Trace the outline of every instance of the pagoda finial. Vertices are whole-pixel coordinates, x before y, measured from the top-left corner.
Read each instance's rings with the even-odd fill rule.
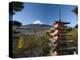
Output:
[[[59,8],[59,21],[61,21],[61,8]]]

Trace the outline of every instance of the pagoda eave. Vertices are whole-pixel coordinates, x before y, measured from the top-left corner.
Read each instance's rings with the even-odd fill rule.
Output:
[[[54,21],[57,23],[66,24],[70,24],[70,22],[66,22],[58,21]]]
[[[62,51],[67,50],[65,51],[71,50],[75,50],[75,47],[69,47],[71,48],[66,48],[59,49],[57,48],[53,50],[55,51]]]

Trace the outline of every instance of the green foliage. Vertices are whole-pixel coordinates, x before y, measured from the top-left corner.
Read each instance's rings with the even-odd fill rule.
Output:
[[[74,46],[77,46],[78,42],[78,31],[75,27],[71,32],[73,40],[74,40]]]
[[[26,37],[26,48],[29,49],[37,47],[44,48],[46,48],[48,45],[48,36],[46,34],[43,36],[39,36],[39,37],[35,35],[32,36],[28,35]]]
[[[76,28],[71,28],[73,29],[66,34],[71,34],[72,36],[73,45],[76,49],[75,50],[77,54],[78,52],[78,29]]]
[[[24,4],[21,2],[14,2],[16,1],[9,3],[9,11],[10,15],[16,14],[14,13],[20,11],[24,8]]]
[[[23,44],[21,44],[21,47],[23,45],[23,47],[22,48],[18,48],[18,47],[17,48],[14,48],[13,52],[14,51],[14,56],[19,57],[21,54],[23,57],[24,55],[28,55],[27,53],[25,54],[25,52],[28,52],[30,56],[35,55],[35,53],[34,52],[36,52],[36,54],[38,54],[38,56],[47,56],[49,52],[48,52],[49,50],[48,50],[49,47],[48,47],[48,39],[49,39],[49,36],[45,33],[42,36],[38,36],[35,34],[35,35],[29,35],[29,34],[25,35],[25,39],[23,39],[21,38],[17,40],[19,43],[23,43]],[[36,52],[38,48],[38,52]],[[31,53],[29,53],[30,51]],[[22,41],[23,41],[23,42]],[[23,44],[24,44],[24,45]]]
[[[23,24],[21,22],[17,21],[9,21],[9,25],[13,27],[14,25],[18,27],[19,27]]]
[[[78,28],[78,24],[76,24],[75,28]]]
[[[78,14],[78,7],[75,7],[74,10],[72,10],[77,16]]]
[[[72,35],[72,39],[75,47],[76,45],[77,47],[78,36],[78,32],[77,28],[71,28],[73,29],[66,34],[68,34]]]

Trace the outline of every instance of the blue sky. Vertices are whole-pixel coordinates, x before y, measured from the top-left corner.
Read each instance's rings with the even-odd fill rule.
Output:
[[[77,23],[77,16],[71,11],[77,6],[71,5],[63,5],[51,4],[47,4],[33,3],[24,3],[24,9],[21,11],[15,13],[17,14],[13,15],[13,20],[16,20],[24,24],[25,25],[35,23],[41,23],[51,25],[54,21],[59,20],[59,9],[61,9],[61,20],[63,21],[70,22],[70,25],[68,26],[74,27]]]

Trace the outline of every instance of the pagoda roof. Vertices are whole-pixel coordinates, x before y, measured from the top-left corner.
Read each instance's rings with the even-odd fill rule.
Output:
[[[59,48],[61,49],[57,48],[59,49],[55,48],[55,51],[59,51],[68,50],[75,50],[75,47],[69,47],[65,48]]]
[[[55,34],[58,36],[70,36],[71,37],[73,35],[67,34]]]
[[[74,41],[72,40],[67,40],[63,41],[64,40],[58,40],[54,43],[60,44],[65,43],[69,42],[67,43],[72,43]]]
[[[58,21],[54,21],[57,23],[66,24],[70,24],[70,22]]]

